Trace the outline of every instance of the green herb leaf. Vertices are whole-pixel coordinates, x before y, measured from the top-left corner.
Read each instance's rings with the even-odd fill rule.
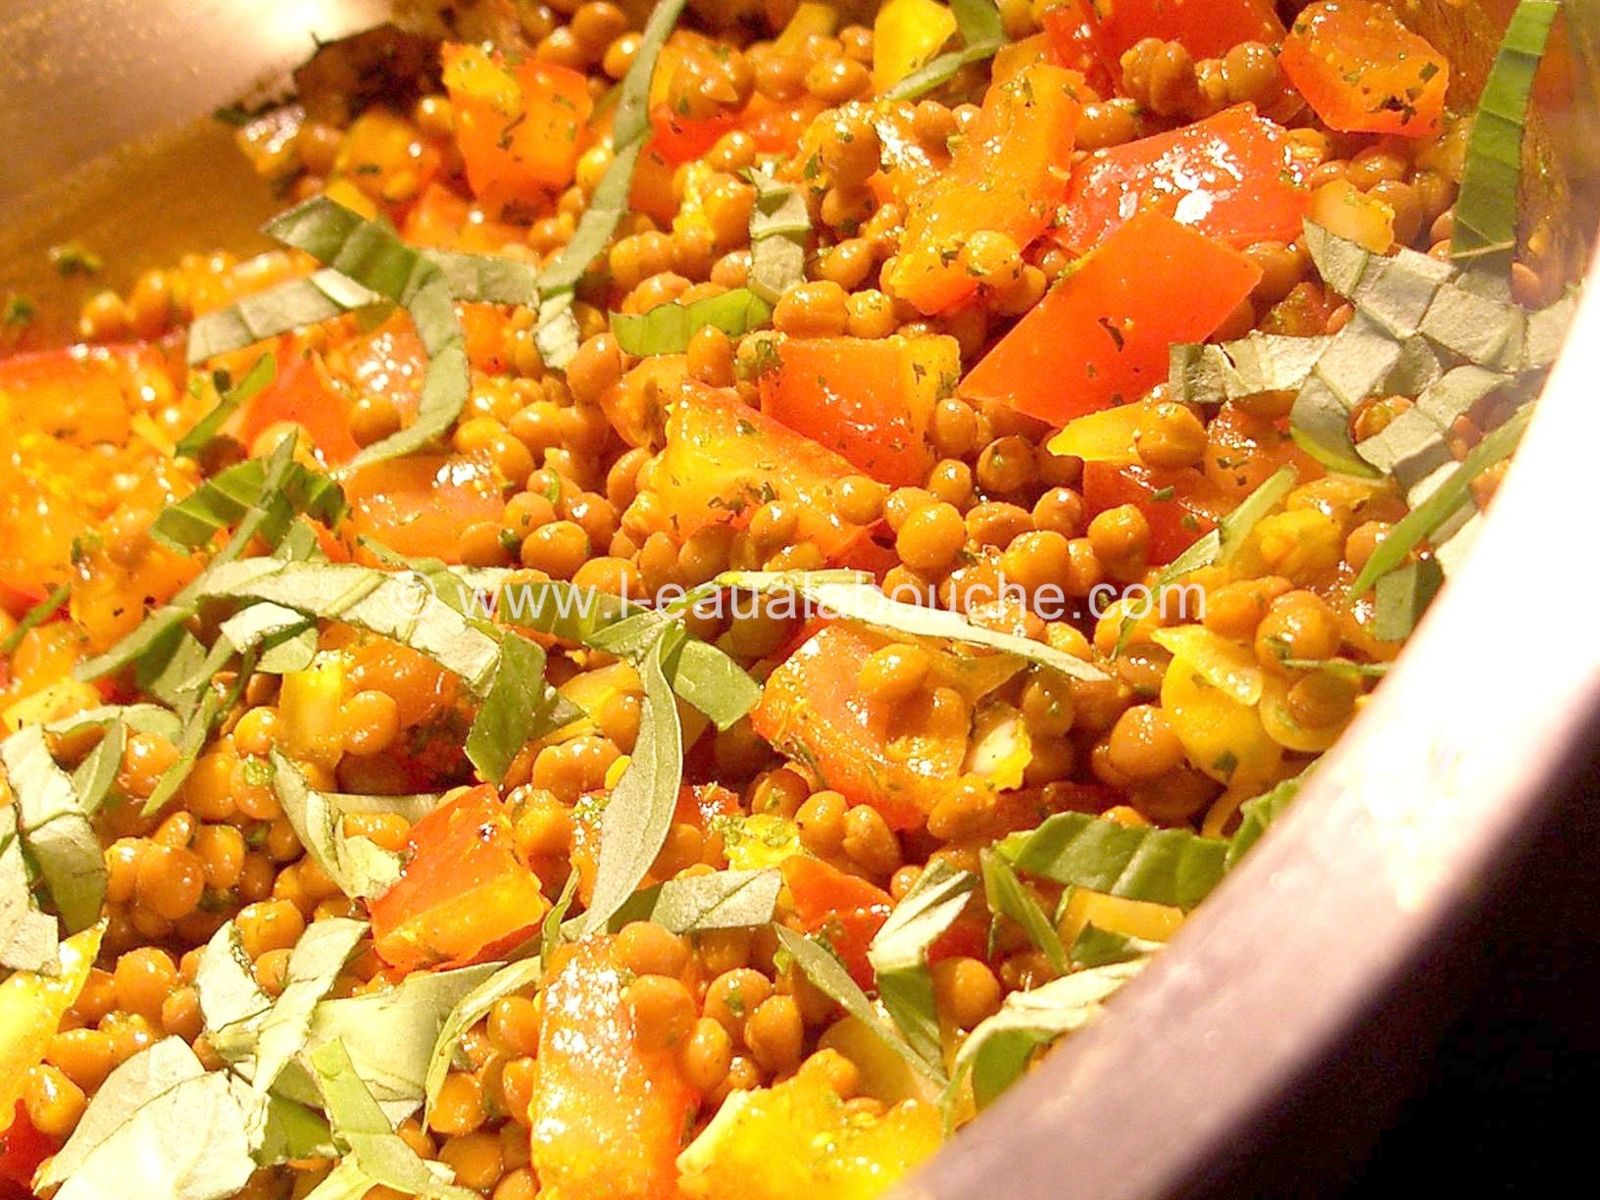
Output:
[[[367,1186],[383,1185],[401,1193],[436,1200],[479,1200],[478,1193],[453,1185],[448,1167],[422,1159],[397,1133],[363,1081],[343,1043],[336,1040],[319,1047],[310,1056],[335,1139],[348,1149],[346,1163],[352,1160]]]
[[[223,1200],[238,1193],[255,1170],[244,1109],[225,1074],[207,1072],[183,1038],[168,1037],[119,1065],[101,1085],[65,1147],[42,1168],[34,1183],[40,1190],[58,1186],[57,1200],[100,1200],[107,1196],[162,1197],[166,1200]]]
[[[761,300],[774,305],[788,288],[804,281],[807,247],[812,228],[805,197],[801,189],[792,184],[777,181],[766,171],[754,170],[747,174],[757,192],[749,223],[751,260],[748,276],[748,288]]]
[[[382,894],[399,878],[402,862],[400,855],[383,848],[366,838],[346,835],[342,826],[348,812],[396,811],[414,822],[438,805],[438,796],[360,797],[323,793],[311,787],[297,765],[276,750],[271,752],[272,781],[277,800],[312,860],[352,899],[370,899]]]
[[[1444,573],[1440,562],[1435,556],[1405,564],[1378,578],[1375,586],[1373,614],[1370,629],[1373,636],[1381,641],[1398,642],[1408,638],[1444,582]]]
[[[610,326],[619,346],[627,353],[637,356],[677,354],[686,351],[693,336],[702,328],[713,327],[735,338],[770,323],[772,306],[748,288],[735,288],[721,294],[685,304],[670,302],[656,306],[642,314],[610,313]]]
[[[893,101],[915,100],[947,82],[963,67],[991,59],[1006,43],[996,40],[970,44],[960,50],[941,54],[900,80],[884,94],[884,98]]]
[[[1098,1016],[1108,998],[1143,968],[1145,960],[1139,959],[1077,972],[1028,991],[1014,992],[1007,996],[999,1011],[974,1028],[956,1056],[956,1078],[970,1072],[975,1103],[980,1110],[986,1107],[1023,1074],[1036,1051],[1077,1030]]]
[[[582,336],[573,308],[574,294],[570,291],[562,291],[547,297],[540,306],[534,336],[535,345],[544,364],[553,370],[565,371],[580,347]]]
[[[1087,922],[1074,940],[1069,955],[1074,968],[1092,968],[1144,958],[1158,951],[1162,944],[1102,929]]]
[[[956,612],[897,602],[873,586],[860,573],[849,571],[785,571],[769,572],[729,571],[717,577],[717,585],[759,592],[795,591],[803,595],[820,610],[882,632],[943,640],[1002,652],[1051,669],[1072,679],[1095,680],[1107,678],[1099,669],[1047,644],[974,625]]]
[[[286,441],[271,459],[251,459],[228,468],[206,481],[187,497],[164,508],[150,528],[151,535],[166,546],[181,551],[197,549],[209,543],[217,532],[251,518],[252,533],[274,547],[283,537],[294,515],[305,514],[334,525],[346,509],[343,492],[332,480],[292,460],[292,443]],[[282,454],[282,446],[289,446],[289,454]]]
[[[681,783],[683,746],[680,721],[667,672],[682,639],[681,630],[671,628],[658,637],[638,668],[645,688],[639,730],[630,761],[609,797],[601,817],[599,858],[591,901],[583,917],[585,933],[603,929],[611,916],[627,902],[665,844]]]
[[[536,988],[544,971],[539,956],[504,965],[462,997],[445,1018],[430,1055],[425,1078],[424,1113],[430,1116],[440,1090],[456,1057],[461,1037],[474,1025],[487,1016],[499,999]]]
[[[59,964],[59,940],[57,920],[39,910],[32,894],[18,831],[16,804],[0,806],[0,966],[10,969],[49,973]]]
[[[718,730],[726,731],[752,710],[760,700],[761,688],[733,659],[715,646],[692,638],[685,642],[679,654],[672,676],[673,689],[679,697],[709,718]]]
[[[560,727],[573,717],[564,712],[551,720],[558,696],[544,679],[546,653],[540,645],[511,632],[501,639],[499,663],[485,700],[470,727],[464,750],[484,779],[499,784],[517,754],[537,733]]]
[[[79,241],[70,241],[50,247],[48,251],[49,262],[63,278],[78,275],[94,275],[103,271],[104,263],[102,257]]]
[[[944,1072],[915,1050],[895,1026],[886,1020],[851,977],[848,971],[829,947],[819,941],[782,926],[774,926],[781,948],[788,953],[810,981],[861,1023],[920,1075],[942,1086],[945,1082]]]
[[[1035,829],[1010,835],[997,844],[996,851],[1020,871],[1116,896],[1190,909],[1199,903],[1221,879],[1229,843],[1177,829],[1125,826],[1110,820],[1076,812],[1054,813]]]
[[[304,278],[292,280],[243,299],[233,305],[198,317],[189,326],[186,360],[193,366],[220,354],[248,347],[293,330],[304,328],[351,313],[386,310],[392,306],[384,297],[335,271],[323,268]]]
[[[43,600],[29,609],[5,638],[0,640],[0,656],[8,656],[14,653],[26,634],[49,620],[66,605],[70,595],[70,587],[65,584],[53,586]]]
[[[1311,767],[1297,775],[1282,781],[1264,793],[1244,802],[1240,807],[1241,820],[1230,841],[1225,860],[1225,869],[1232,870],[1245,854],[1297,796],[1309,775]]]
[[[205,1029],[208,1033],[262,1016],[272,1007],[272,999],[258,986],[253,973],[253,962],[244,947],[241,934],[235,922],[229,921],[221,927],[201,951],[194,981]]]
[[[637,894],[611,918],[610,925],[614,930],[633,920],[650,920],[678,934],[724,929],[749,928],[768,924],[773,918],[778,894],[783,884],[781,872],[770,868],[758,870],[727,870],[669,880]]]
[[[219,434],[222,427],[239,408],[274,381],[276,374],[276,357],[271,354],[263,354],[238,382],[229,387],[220,395],[216,404],[176,443],[175,452],[178,456],[197,460]],[[191,381],[191,391],[196,386]]]
[[[987,848],[979,854],[986,902],[995,917],[1004,916],[1014,921],[1021,927],[1031,943],[1043,954],[1058,975],[1064,975],[1068,969],[1068,958],[1056,929],[1033,894],[1020,879],[1006,859]]]
[[[540,287],[547,292],[572,288],[609,243],[627,207],[633,171],[649,129],[647,106],[650,84],[660,52],[684,8],[685,0],[660,0],[654,6],[640,37],[638,50],[620,85],[612,131],[614,156],[582,215],[572,238],[557,257],[539,276]]]
[[[970,45],[1005,41],[1005,32],[999,11],[993,0],[950,0],[950,9],[956,20],[959,33],[964,43]]]
[[[1517,193],[1521,174],[1523,137],[1536,71],[1545,49],[1550,30],[1562,6],[1558,0],[1520,0],[1510,19],[1495,60],[1485,80],[1467,148],[1450,249],[1452,261],[1468,263],[1469,278],[1491,283],[1497,293],[1509,295],[1510,271],[1516,247]]]
[[[1510,456],[1519,442],[1532,416],[1531,405],[1519,410],[1501,425],[1487,434],[1437,488],[1390,529],[1388,534],[1379,544],[1349,589],[1348,600],[1352,603],[1367,591],[1380,577],[1401,565],[1413,550],[1451,518],[1470,498],[1470,483],[1487,469]]]
[[[54,762],[42,727],[29,726],[0,742],[0,755],[15,801],[20,841],[37,868],[69,934],[91,926],[99,919],[107,885],[103,852],[71,777]]]
[[[540,299],[536,271],[528,264],[505,255],[477,254],[428,249],[420,252],[422,257],[439,269],[453,298],[462,302],[488,303],[507,306],[536,307]]]
[[[974,875],[937,860],[928,866],[890,914],[869,945],[867,958],[875,973],[880,999],[912,1048],[934,1069],[942,1074],[943,1059],[932,979],[927,960],[930,947],[959,917],[980,880]]]

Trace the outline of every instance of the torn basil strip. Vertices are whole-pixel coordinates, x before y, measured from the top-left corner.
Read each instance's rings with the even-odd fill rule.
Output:
[[[343,493],[336,483],[292,460],[293,445],[285,441],[270,459],[249,459],[208,478],[188,496],[161,510],[149,531],[156,540],[173,549],[187,552],[207,545],[217,533],[257,514],[251,524],[252,533],[274,547],[286,532],[294,515],[307,515],[332,525],[338,521],[346,509]]]
[[[1457,202],[1450,249],[1452,261],[1466,264],[1470,278],[1500,293],[1508,293],[1511,266],[1516,247],[1517,198],[1521,174],[1523,137],[1537,68],[1545,50],[1550,30],[1562,6],[1557,0],[1520,0],[1510,19],[1495,60],[1485,80],[1470,135]]]
[[[753,870],[726,870],[672,879],[637,893],[610,918],[609,926],[614,932],[633,920],[650,920],[678,934],[763,926],[773,919],[779,891],[783,885],[782,873],[773,868]]]
[[[54,906],[69,934],[87,928],[99,920],[106,890],[106,871],[103,852],[89,819],[89,813],[74,786],[73,779],[53,759],[42,726],[29,726],[0,742],[0,757],[14,800],[18,835],[22,846],[38,870]]]
[[[1033,894],[1019,878],[1007,859],[986,848],[980,855],[985,900],[994,918],[1005,917],[1017,923],[1037,950],[1045,956],[1051,967],[1058,974],[1065,974],[1069,966],[1068,958],[1057,930]],[[992,921],[990,947],[992,955],[996,922]]]
[[[501,636],[499,661],[485,698],[469,730],[464,751],[485,780],[499,784],[522,748],[538,734],[556,729],[583,715],[544,680],[546,654],[541,646],[509,630]]]
[[[335,270],[321,269],[304,278],[292,280],[243,299],[232,306],[196,317],[188,328],[187,357],[190,364],[197,364],[221,354],[254,345],[279,335],[352,313],[390,307],[391,301]]]
[[[1189,909],[1204,899],[1222,878],[1229,843],[1180,829],[1124,826],[1112,820],[1076,812],[1061,812],[1048,818],[1034,830],[1010,834],[994,847],[1018,871],[1120,897]]]
[[[500,999],[535,989],[543,974],[541,958],[535,957],[504,965],[461,997],[444,1019],[428,1059],[424,1092],[424,1116],[429,1115],[457,1054],[461,1037],[476,1023],[487,1016]]]
[[[716,328],[734,339],[769,324],[772,313],[772,305],[748,288],[735,288],[721,294],[685,304],[674,301],[656,306],[641,314],[614,313],[610,314],[610,326],[619,346],[627,353],[637,356],[677,354],[686,351],[693,336],[704,328]]]
[[[937,860],[925,868],[873,938],[866,955],[874,972],[881,1002],[903,1034],[907,1043],[936,1070],[942,1070],[943,1056],[928,952],[936,940],[952,927],[980,883],[977,876]]]
[[[59,933],[56,918],[39,910],[32,893],[17,824],[17,805],[0,806],[0,967],[45,973],[57,967],[59,960]]]
[[[751,255],[748,286],[758,299],[774,306],[786,290],[804,280],[807,249],[812,228],[804,193],[799,186],[776,180],[766,171],[752,170],[747,176],[756,188],[756,198],[749,224]]]
[[[197,459],[216,438],[227,421],[238,409],[273,382],[276,376],[276,359],[272,353],[261,355],[238,382],[227,386],[218,397],[216,404],[176,443],[175,452],[179,457]],[[204,376],[193,376],[191,380],[191,391],[195,391],[195,380]]]
[[[1240,823],[1229,842],[1225,862],[1226,869],[1232,870],[1261,837],[1267,829],[1294,801],[1310,774],[1312,767],[1308,767],[1297,775],[1282,781],[1267,791],[1243,803],[1240,808]]]
[[[1016,991],[1007,996],[998,1012],[976,1025],[956,1056],[955,1079],[970,1075],[975,1103],[981,1111],[1022,1076],[1035,1053],[1097,1018],[1108,998],[1141,971],[1148,960],[1142,957],[1073,973],[1029,991]]]

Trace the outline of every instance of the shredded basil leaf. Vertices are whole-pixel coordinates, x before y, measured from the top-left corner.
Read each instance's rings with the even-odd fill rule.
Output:
[[[252,531],[274,548],[287,531],[293,516],[304,514],[333,525],[342,517],[346,507],[342,491],[332,480],[292,460],[292,443],[288,454],[241,462],[209,478],[187,497],[161,510],[149,531],[154,539],[179,552],[206,546],[217,532],[252,517]]]
[[[351,313],[389,309],[392,305],[383,296],[332,269],[321,269],[304,278],[292,280],[243,299],[233,305],[198,317],[189,326],[186,357],[192,366],[221,354],[250,346],[296,329],[304,328]]]
[[[503,965],[486,979],[461,997],[445,1018],[428,1060],[424,1089],[424,1115],[430,1116],[440,1090],[456,1057],[461,1037],[478,1021],[486,1017],[500,999],[536,988],[542,974],[541,958],[535,957]]]
[[[610,918],[609,926],[614,931],[633,920],[650,920],[678,934],[761,926],[772,922],[778,895],[783,883],[780,871],[769,868],[754,870],[728,870],[672,879],[637,893]]]
[[[216,404],[176,443],[175,454],[196,460],[215,439],[226,422],[241,406],[273,382],[276,375],[276,360],[273,354],[264,354],[256,360],[244,377],[221,393]]]
[[[40,911],[32,894],[17,824],[17,805],[0,806],[0,967],[46,973],[57,966],[59,959],[59,933],[56,919]]]
[[[931,973],[928,966],[928,951],[936,940],[949,929],[965,908],[980,880],[974,875],[937,860],[922,871],[914,885],[895,907],[868,947],[867,958],[875,973],[880,1000],[913,1049],[937,1071],[943,1072],[943,1057]]]
[[[1227,870],[1233,869],[1267,829],[1282,813],[1297,796],[1309,775],[1311,767],[1297,775],[1282,781],[1264,793],[1244,802],[1240,807],[1241,820],[1229,843],[1224,865]]]
[[[807,248],[812,228],[804,193],[795,185],[778,181],[766,171],[752,170],[747,175],[757,192],[749,223],[751,265],[748,274],[748,288],[761,300],[774,305],[789,288],[804,281]]]
[[[14,798],[20,841],[36,866],[69,934],[87,928],[99,920],[106,890],[106,871],[103,852],[89,819],[89,814],[69,775],[53,760],[42,726],[29,726],[0,742],[0,757]]]
[[[702,328],[713,327],[732,337],[739,337],[770,322],[772,311],[771,305],[747,288],[735,288],[721,294],[685,304],[669,301],[640,314],[611,313],[609,317],[611,329],[621,349],[634,356],[678,354],[686,351],[693,336]]]
[[[1056,929],[1032,893],[1017,875],[1007,859],[986,848],[979,855],[986,902],[994,918],[1006,917],[1017,923],[1037,950],[1044,954],[1052,969],[1059,975],[1067,972],[1069,964],[1067,955]],[[997,919],[991,926],[991,952],[998,923]]]
[[[1195,907],[1221,880],[1228,843],[1179,829],[1124,826],[1114,821],[1076,812],[1054,813],[1034,830],[1011,834],[994,848],[1019,871],[1121,897],[1188,909]]]
[[[1022,1076],[1034,1053],[1062,1036],[1076,1031],[1098,1016],[1108,998],[1143,969],[1146,960],[1141,958],[1077,972],[1031,990],[1009,993],[998,1012],[974,1028],[956,1056],[956,1079],[970,1073],[975,1103],[981,1111]]]
[[[1521,174],[1523,136],[1536,72],[1553,24],[1562,6],[1558,0],[1520,0],[1510,19],[1496,57],[1485,80],[1467,148],[1450,249],[1452,261],[1466,263],[1468,278],[1492,287],[1497,294],[1509,294],[1510,272],[1516,247],[1517,194]]]
[[[14,653],[27,633],[48,621],[67,604],[70,594],[70,587],[64,583],[52,588],[40,602],[29,609],[5,638],[0,640],[0,655],[8,656]]]
[[[939,55],[901,79],[884,93],[884,98],[892,101],[913,100],[919,98],[950,80],[963,67],[993,58],[1005,43],[1001,41],[987,41],[967,46],[960,50]]]
[[[499,662],[485,700],[472,724],[465,743],[465,751],[484,779],[498,784],[521,749],[539,733],[556,729],[581,715],[544,681],[546,656],[542,646],[509,631],[501,637]]]
[[[829,947],[824,943],[782,926],[773,926],[782,950],[788,953],[809,980],[861,1023],[920,1075],[941,1086],[946,1082],[943,1070],[931,1063],[910,1045],[897,1027],[886,1020],[851,977],[848,971]]]

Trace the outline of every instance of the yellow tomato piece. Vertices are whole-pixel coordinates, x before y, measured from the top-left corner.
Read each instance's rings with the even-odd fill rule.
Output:
[[[103,697],[94,687],[70,677],[58,679],[6,708],[0,719],[7,734],[14,733],[26,726],[49,723],[99,705],[103,702]]]
[[[1348,718],[1328,726],[1312,727],[1303,725],[1296,720],[1287,700],[1288,686],[1284,680],[1273,678],[1268,681],[1259,708],[1261,722],[1266,733],[1279,745],[1290,750],[1306,753],[1322,752],[1332,746],[1342,733],[1348,722]]]
[[[775,40],[774,47],[781,55],[790,55],[802,51],[809,36],[831,36],[837,28],[839,19],[838,10],[832,5],[807,0],[797,7],[783,30]]]
[[[721,831],[724,839],[725,853],[730,868],[737,870],[757,870],[776,866],[785,860],[802,852],[797,822],[777,814],[757,813],[744,817],[728,818],[726,825],[713,821],[712,832]]]
[[[733,1093],[699,1137],[678,1158],[681,1192],[694,1200],[810,1200],[818,1195],[834,1200],[873,1200],[934,1153],[940,1143],[941,1123],[936,1106],[912,1099],[896,1104],[880,1117],[851,1116],[818,1071],[803,1071],[777,1086]]]
[[[932,0],[889,0],[879,11],[874,22],[873,65],[872,77],[874,89],[881,94],[931,59],[956,31],[957,21],[948,8]]]
[[[1120,465],[1131,465],[1139,461],[1135,447],[1140,411],[1139,404],[1122,404],[1079,417],[1071,421],[1050,439],[1048,448],[1052,454]]]
[[[1176,907],[1113,896],[1076,887],[1070,892],[1058,923],[1058,931],[1064,944],[1070,946],[1086,925],[1092,924],[1098,929],[1148,941],[1165,942],[1173,936],[1184,920],[1184,912]]]
[[[1261,699],[1264,683],[1264,673],[1252,651],[1200,625],[1183,625],[1153,631],[1151,640],[1172,653],[1175,661],[1181,660],[1191,666],[1211,685],[1241,705],[1254,705]]]
[[[982,706],[975,717],[966,759],[963,768],[964,773],[974,774],[999,790],[1012,790],[1021,786],[1026,769],[1033,759],[1032,743],[1019,711],[1010,705],[997,702]]]
[[[1222,783],[1243,786],[1273,779],[1284,748],[1267,734],[1255,707],[1238,703],[1222,690],[1209,684],[1196,668],[1175,658],[1163,676],[1160,700],[1193,766]]]
[[[60,944],[58,953],[59,971],[54,977],[20,970],[0,984],[0,1134],[10,1126],[30,1068],[41,1063],[62,1018],[81,992],[100,948],[104,923],[80,931]]]
[[[300,761],[331,769],[338,763],[343,751],[343,719],[344,664],[340,656],[328,654],[321,656],[306,669],[286,673],[283,677],[279,702],[281,725],[280,741],[287,755]]]

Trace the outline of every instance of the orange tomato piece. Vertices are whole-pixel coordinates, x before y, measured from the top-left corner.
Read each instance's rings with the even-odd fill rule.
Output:
[[[492,786],[483,784],[425,815],[409,832],[404,870],[396,883],[370,904],[375,951],[384,962],[402,971],[434,966],[456,967],[482,961],[532,935],[547,908],[538,879],[515,854],[511,817]]]
[[[821,860],[801,854],[784,860],[780,867],[793,899],[796,915],[805,933],[822,935],[859,985],[872,988],[874,975],[866,955],[872,939],[887,919],[894,905],[890,895],[866,880],[848,874]]]
[[[76,346],[21,355],[0,361],[0,394],[9,397],[11,417],[40,432],[82,448],[102,443],[123,444],[129,437],[131,415],[146,408],[159,396],[170,397],[175,389],[165,356],[154,346],[138,345]]]
[[[1146,516],[1150,529],[1148,559],[1151,565],[1159,565],[1173,560],[1202,535],[1215,527],[1217,518],[1233,506],[1234,500],[1230,500],[1213,481],[1194,468],[1156,468],[1100,462],[1086,462],[1081,483],[1087,513],[1091,517],[1109,509],[1132,503]]]
[[[1230,402],[1222,405],[1207,425],[1208,446],[1202,465],[1203,474],[1223,493],[1239,502],[1282,466],[1292,466],[1302,484],[1324,476],[1324,468],[1294,443],[1286,428],[1287,422],[1252,415]]]
[[[856,680],[861,663],[882,641],[846,625],[833,624],[815,634],[768,676],[760,702],[750,716],[753,729],[781,752],[811,768],[828,788],[839,791],[851,804],[869,804],[896,830],[920,827],[932,806],[957,786],[965,756],[968,729],[934,729],[930,704],[917,702],[890,705],[867,698]]]
[[[563,1200],[670,1200],[677,1195],[675,1163],[697,1107],[697,1096],[680,1074],[671,1050],[645,1050],[637,1044],[633,1017],[624,997],[625,978],[607,954],[613,938],[601,935],[581,942],[545,990],[531,1109],[531,1162],[544,1191]]]
[[[1122,53],[1147,36],[1181,43],[1195,59],[1220,57],[1242,42],[1253,41],[1276,45],[1285,33],[1271,0],[1089,0],[1094,42],[1107,66],[1120,76],[1117,69]]]
[[[505,506],[501,488],[489,464],[465,457],[424,454],[369,464],[354,472],[343,486],[350,509],[343,533],[357,558],[370,559],[370,552],[360,547],[360,539],[368,538],[407,558],[429,557],[452,563],[460,561],[458,547],[460,532],[472,524],[502,519]]]
[[[1065,191],[1064,167],[1072,149],[1081,108],[1070,75],[1064,68],[1041,63],[1026,68],[1010,81],[989,87],[980,113],[954,153],[948,172],[911,207],[900,251],[886,280],[886,290],[930,314],[948,310],[973,295],[979,280],[959,260],[961,245],[981,229],[1006,233],[1021,249],[1043,232]]]
[[[1299,236],[1311,196],[1305,184],[1307,166],[1285,128],[1257,115],[1253,105],[1243,104],[1176,130],[1090,153],[1073,171],[1061,222],[1052,235],[1069,249],[1082,254],[1094,247],[1138,211],[1155,209],[1198,231],[1241,248],[1262,240],[1293,240]]]
[[[512,242],[521,241],[525,236],[525,230],[490,215],[482,205],[475,205],[446,185],[434,182],[425,189],[409,210],[401,227],[404,238],[411,245],[474,252],[493,252]]]
[[[580,150],[579,140],[594,107],[583,73],[529,56],[512,67],[503,58],[474,45],[446,44],[443,48],[444,80],[455,114],[456,136],[473,190],[479,197],[502,202],[533,200],[571,184]]]
[[[1184,226],[1162,213],[1147,210],[1129,219],[1050,292],[972,369],[957,391],[969,400],[998,402],[1058,426],[1082,415],[1136,400],[1166,377],[1171,344],[1204,340],[1249,293],[1260,279],[1261,269],[1239,251]]]
[[[321,356],[307,352],[301,341],[291,335],[279,339],[275,352],[277,369],[274,380],[254,396],[224,424],[223,431],[248,448],[267,428],[285,421],[299,425],[326,461],[335,464],[345,462],[360,450],[349,430],[349,400],[339,389],[333,386]]]
[[[756,91],[738,117],[738,127],[750,136],[758,152],[766,154],[787,154],[793,152],[813,120],[827,107],[824,102],[807,93],[790,102],[779,103]]]
[[[1403,24],[1389,5],[1370,0],[1323,0],[1304,9],[1297,17],[1279,55],[1279,66],[1320,118],[1333,130],[1429,137],[1441,129],[1449,78],[1449,61],[1428,42]]]
[[[1111,96],[1115,90],[1114,78],[1120,78],[1120,64],[1113,63],[1114,72],[1102,61],[1094,36],[1095,27],[1088,0],[1064,0],[1042,12],[1039,23],[1055,49],[1055,61],[1066,67],[1082,72],[1090,86],[1101,96]]]
[[[947,336],[893,337],[884,339],[838,338],[786,339],[777,345],[777,365],[760,376],[761,410],[797,432],[838,453],[862,471],[883,483],[909,486],[922,484],[935,460],[928,435],[937,401],[952,393],[960,373],[959,343]]]
[[[666,425],[666,444],[654,486],[681,538],[715,523],[745,523],[756,506],[778,499],[796,502],[800,514],[796,541],[813,543],[831,560],[844,553],[862,536],[863,528],[847,522],[838,514],[835,495],[839,481],[857,471],[846,459],[740,401],[731,389],[716,389],[689,382],[674,404]]]

